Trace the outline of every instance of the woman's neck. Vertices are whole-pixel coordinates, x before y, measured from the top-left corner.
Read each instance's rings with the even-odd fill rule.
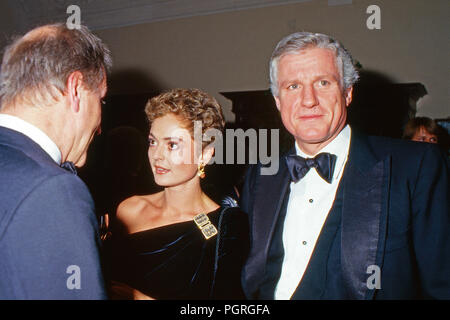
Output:
[[[190,183],[184,184],[182,186],[168,187],[164,189],[164,203],[163,205],[167,211],[179,214],[190,214],[195,215],[201,213],[206,213],[215,209],[215,204],[201,189],[199,181],[197,180]]]

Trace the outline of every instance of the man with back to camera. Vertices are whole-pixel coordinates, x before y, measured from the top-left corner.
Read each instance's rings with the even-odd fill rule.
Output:
[[[79,29],[70,30],[63,23],[37,27],[13,42],[5,51],[1,68],[0,83],[1,104],[0,115],[0,299],[105,299],[106,295],[100,266],[98,225],[94,210],[94,204],[86,185],[77,177],[75,166],[83,166],[86,160],[88,146],[100,128],[101,116],[101,101],[107,92],[106,75],[112,64],[110,52],[100,39],[83,26]]]
[[[280,166],[276,175],[263,175],[261,165],[250,167],[246,177],[241,203],[242,209],[248,212],[251,228],[252,248],[242,276],[246,297],[254,299],[393,299],[450,298],[450,240],[448,170],[441,154],[435,146],[381,137],[369,137],[352,130],[346,123],[348,107],[352,100],[353,84],[359,79],[350,55],[339,42],[324,34],[301,32],[289,35],[279,42],[271,58],[270,67],[271,89],[285,128],[295,137],[295,147],[280,159]]]

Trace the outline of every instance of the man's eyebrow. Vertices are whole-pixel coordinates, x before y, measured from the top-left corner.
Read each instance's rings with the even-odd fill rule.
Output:
[[[331,78],[336,81],[340,81],[340,77],[335,75],[331,73],[327,74],[318,74],[314,76],[313,75],[313,80],[316,80],[326,78]],[[294,77],[296,78],[290,78],[279,82],[279,83],[281,86],[293,83],[297,83],[302,81],[302,78],[298,77]]]
[[[299,82],[299,79],[297,78],[295,79],[291,79],[285,80],[280,82],[280,85],[285,85],[289,83],[294,83]]]
[[[314,77],[317,78],[328,78],[330,77],[336,80],[339,80],[339,77],[336,77],[336,75],[332,73],[328,73],[326,74],[319,74],[316,76]]]

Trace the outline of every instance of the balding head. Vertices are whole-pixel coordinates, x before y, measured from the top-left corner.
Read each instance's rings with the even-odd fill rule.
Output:
[[[2,108],[23,101],[29,104],[35,104],[52,98],[56,99],[58,95],[66,91],[68,77],[74,72],[79,71],[83,76],[83,82],[89,90],[99,88],[105,77],[105,71],[109,70],[112,64],[111,54],[102,41],[83,26],[79,29],[69,30],[64,23],[42,26],[32,30],[23,36],[17,39],[6,49],[3,59],[0,76],[0,93]]]
[[[30,31],[23,36],[21,40],[24,41],[35,41],[39,39],[40,38],[52,36],[55,37],[57,34],[58,25],[46,25],[44,26],[38,27]]]

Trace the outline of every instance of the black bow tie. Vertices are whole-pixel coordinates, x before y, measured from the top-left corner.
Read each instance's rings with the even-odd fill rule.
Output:
[[[77,175],[77,171],[75,166],[73,162],[67,161],[63,163],[59,166],[62,168],[63,168],[68,171],[72,173],[73,174]]]
[[[297,155],[289,155],[286,157],[286,161],[291,177],[292,181],[296,182],[303,178],[313,166],[317,172],[326,182],[331,183],[332,178],[337,156],[333,154],[327,153],[321,153],[312,158],[304,158]]]

